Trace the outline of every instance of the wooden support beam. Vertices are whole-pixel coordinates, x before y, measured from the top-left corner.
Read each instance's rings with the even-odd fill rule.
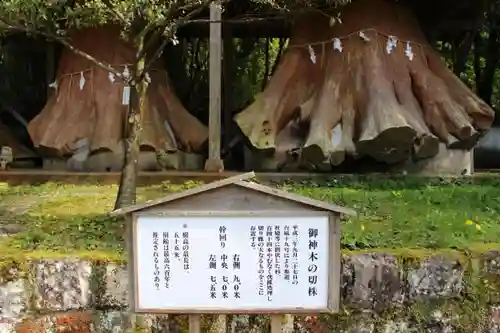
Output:
[[[189,315],[189,333],[201,333],[201,316],[199,315]]]
[[[223,23],[223,51],[224,59],[222,67],[223,67],[223,108],[222,106],[223,117],[224,139],[222,152],[228,152],[226,156],[230,158],[231,150],[229,149],[232,139],[234,139],[232,131],[232,120],[233,102],[234,98],[231,92],[234,86],[234,72],[233,70],[235,62],[235,46],[228,25]]]
[[[221,111],[222,65],[222,24],[220,23],[222,14],[222,6],[217,2],[210,4],[210,19],[213,23],[210,24],[209,68],[209,139],[208,158],[205,165],[205,171],[212,172],[221,172],[225,169],[220,155],[221,147]]]

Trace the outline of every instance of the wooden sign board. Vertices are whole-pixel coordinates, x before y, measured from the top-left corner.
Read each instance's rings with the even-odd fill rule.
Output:
[[[330,301],[336,302],[338,297],[336,291],[330,296],[328,273],[330,257],[338,256],[338,251],[330,246],[330,229],[335,233],[335,222],[330,226],[330,218],[327,214],[261,213],[254,214],[237,212],[210,212],[198,214],[168,212],[168,214],[139,214],[134,218],[135,288],[135,312],[149,313],[264,313],[329,312],[336,309],[329,306]]]
[[[243,180],[254,177],[253,172],[205,185],[155,200],[114,211],[112,215],[126,215],[131,217],[127,237],[129,253],[130,293],[130,304],[132,312],[161,314],[180,313],[198,314],[207,313],[249,313],[276,314],[334,312],[339,310],[340,278],[340,214],[356,214],[352,210]]]

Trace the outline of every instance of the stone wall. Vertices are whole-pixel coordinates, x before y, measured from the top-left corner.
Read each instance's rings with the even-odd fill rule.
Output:
[[[315,317],[298,317],[296,323],[296,332],[394,333],[405,332],[453,333],[466,332],[500,333],[500,283],[500,252],[491,252],[475,257],[454,253],[428,255],[424,253],[409,252],[395,255],[386,253],[361,253],[343,254],[342,295],[343,309],[340,314]],[[186,316],[132,316],[127,313],[127,269],[121,264],[80,260],[75,258],[60,260],[39,260],[23,263],[2,263],[0,255],[0,333],[21,332],[76,332],[80,333],[95,332],[119,333],[134,330],[153,332],[186,332]],[[267,328],[249,329],[253,325],[267,327],[267,317],[234,316],[228,319],[228,332],[267,332]],[[211,323],[212,315],[204,318],[205,327]]]

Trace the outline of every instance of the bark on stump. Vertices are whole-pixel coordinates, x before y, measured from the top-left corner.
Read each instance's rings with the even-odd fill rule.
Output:
[[[66,159],[68,169],[95,171],[118,171],[122,168],[124,152],[123,133],[127,119],[127,106],[123,104],[124,85],[106,71],[68,49],[64,49],[57,72],[57,86],[41,113],[30,122],[28,130],[34,143],[47,159]],[[208,129],[184,108],[174,92],[168,77],[159,60],[148,74],[150,82],[145,103],[147,110],[142,120],[141,149],[139,164],[141,169],[152,170],[163,168],[180,167],[185,162],[179,161],[180,151],[184,152],[184,160],[190,160],[189,156],[201,152],[208,136]],[[120,30],[112,25],[78,31],[72,34],[72,43],[75,47],[112,66],[121,72],[126,68],[132,73],[131,65],[135,60],[135,51],[131,46],[119,37]],[[202,164],[195,168],[202,168]]]
[[[261,150],[281,151],[283,144],[278,144],[276,139],[292,120],[299,119],[308,125],[308,135],[295,151],[299,149],[302,165],[310,164],[323,171],[342,163],[348,154],[354,157],[369,156],[380,162],[391,164],[401,163],[410,159],[421,160],[437,156],[441,142],[449,149],[470,150],[492,123],[495,112],[451,72],[429,44],[412,12],[402,5],[382,0],[359,0],[343,7],[341,15],[342,22],[331,26],[329,18],[321,14],[313,14],[296,21],[289,47],[265,90],[257,96],[255,102],[234,118],[253,146]],[[397,41],[395,45],[389,45],[393,36]]]

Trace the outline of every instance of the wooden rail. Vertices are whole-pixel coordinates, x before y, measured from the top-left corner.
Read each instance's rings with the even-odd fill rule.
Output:
[[[100,172],[102,173],[53,171],[37,169],[24,169],[22,170],[16,170],[0,171],[0,182],[5,182],[12,185],[29,184],[41,184],[49,182],[72,184],[100,184],[105,185],[118,184],[120,175],[118,172]],[[202,172],[172,171],[167,171],[163,172],[139,172],[138,184],[142,186],[146,185],[157,184],[166,181],[176,184],[180,184],[189,180],[194,181],[210,182],[233,176],[242,173],[240,172],[225,171],[220,173]],[[256,177],[261,181],[272,181],[279,182],[289,180],[297,181],[312,180],[318,180],[318,181],[343,177],[352,177],[355,175],[349,174],[299,173],[269,173],[256,173]],[[482,177],[500,174],[500,170],[482,170],[474,174],[474,177]],[[385,174],[377,174],[377,176],[390,178],[395,175]]]

